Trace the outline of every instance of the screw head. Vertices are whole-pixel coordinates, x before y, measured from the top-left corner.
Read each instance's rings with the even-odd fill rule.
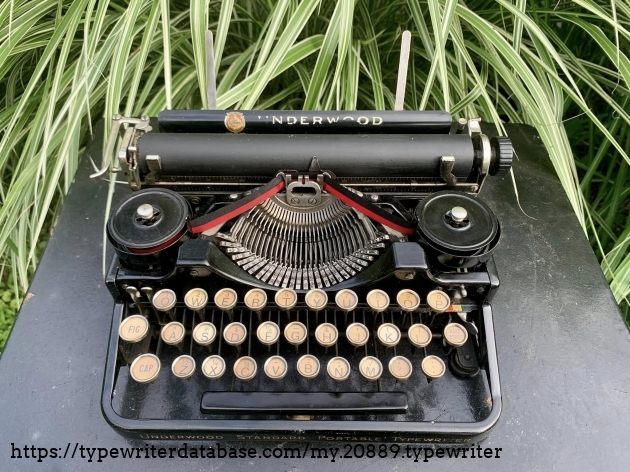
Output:
[[[370,200],[374,202],[378,201],[379,200],[379,196],[377,194],[374,194],[370,195]]]
[[[232,194],[228,197],[232,200],[234,200],[238,199],[238,194]]]
[[[316,204],[317,203],[317,199],[313,197],[312,197],[308,199],[308,203],[312,205]]]
[[[292,204],[297,204],[299,203],[299,199],[295,197],[294,198],[290,198],[292,199],[290,200]]]
[[[147,204],[146,203],[140,205],[137,210],[137,215],[141,218],[145,220],[150,220],[154,215],[154,209],[151,204]]]
[[[457,222],[461,222],[465,220],[467,217],[467,212],[465,208],[458,206],[456,206],[451,209],[451,216],[453,220]]]

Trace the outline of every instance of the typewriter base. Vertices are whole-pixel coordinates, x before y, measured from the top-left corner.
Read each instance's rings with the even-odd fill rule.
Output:
[[[124,437],[148,440],[281,440],[365,442],[395,442],[457,444],[477,442],[485,436],[498,420],[502,408],[491,305],[483,306],[481,329],[487,352],[487,363],[478,375],[470,379],[456,377],[450,373],[429,384],[420,371],[413,374],[423,381],[421,385],[416,384],[414,392],[407,391],[411,413],[405,414],[346,416],[313,416],[311,420],[291,419],[286,415],[250,414],[246,416],[202,414],[200,406],[202,397],[206,390],[212,390],[212,381],[198,374],[188,381],[162,374],[154,384],[140,385],[131,380],[126,367],[117,368],[118,329],[123,313],[123,305],[116,304],[113,315],[102,399],[102,411],[107,421]],[[399,382],[395,390],[403,393],[410,385]],[[270,382],[260,371],[257,380],[263,385]],[[171,368],[164,361],[162,370]],[[257,390],[246,386],[243,390]],[[341,386],[334,391],[343,392]]]

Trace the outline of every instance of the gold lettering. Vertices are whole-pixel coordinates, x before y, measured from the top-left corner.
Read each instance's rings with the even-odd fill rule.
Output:
[[[375,125],[381,125],[383,123],[383,119],[380,117],[372,117],[372,124]]]
[[[283,124],[283,118],[281,115],[280,117],[272,116],[272,124],[278,123],[279,124]]]
[[[317,116],[313,117],[313,124],[322,124],[322,117],[318,117]]]

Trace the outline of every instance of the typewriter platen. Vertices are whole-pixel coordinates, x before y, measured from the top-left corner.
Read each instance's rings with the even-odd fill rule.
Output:
[[[441,442],[466,442],[478,439],[496,423],[502,406],[490,303],[499,283],[492,256],[501,232],[499,220],[477,195],[488,176],[509,172],[513,153],[510,141],[503,137],[488,139],[476,121],[454,123],[446,112],[376,112],[164,111],[156,121],[115,117],[110,148],[115,146],[118,131],[122,137],[115,166],[134,191],[112,210],[107,226],[108,237],[116,252],[106,278],[115,303],[102,401],[103,412],[110,423],[125,435],[150,439],[282,439]]]

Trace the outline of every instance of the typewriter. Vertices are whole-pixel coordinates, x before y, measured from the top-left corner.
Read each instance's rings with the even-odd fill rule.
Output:
[[[115,170],[125,177],[132,191],[113,208],[107,223],[107,236],[115,253],[105,279],[115,302],[101,405],[106,421],[126,436],[145,439],[294,440],[464,443],[479,440],[496,422],[502,410],[491,301],[500,283],[492,256],[501,234],[500,221],[478,195],[487,176],[507,174],[511,166],[513,149],[508,137],[487,138],[478,120],[453,122],[450,113],[435,111],[195,111],[163,111],[157,119],[114,117],[109,144]]]

